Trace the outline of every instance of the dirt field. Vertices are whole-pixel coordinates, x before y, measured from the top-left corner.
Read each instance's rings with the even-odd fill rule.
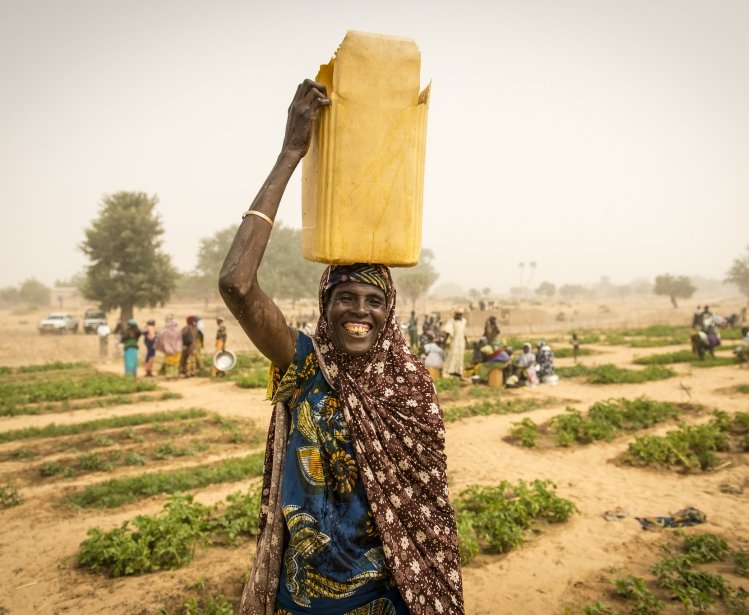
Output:
[[[732,455],[730,464],[711,472],[680,473],[673,470],[636,468],[611,462],[634,440],[631,435],[580,447],[536,449],[521,448],[504,440],[513,423],[527,416],[538,423],[564,411],[567,405],[585,412],[594,402],[610,398],[646,396],[659,401],[690,402],[730,412],[749,410],[749,395],[738,392],[739,385],[749,385],[749,370],[734,365],[701,369],[676,363],[677,377],[659,381],[626,385],[590,385],[578,379],[562,379],[558,385],[503,391],[506,398],[555,397],[560,403],[524,414],[474,417],[447,424],[447,446],[449,477],[453,497],[470,484],[492,485],[501,480],[552,479],[559,495],[572,501],[579,510],[567,523],[545,527],[521,548],[501,556],[482,555],[463,568],[466,612],[473,615],[501,613],[548,614],[581,613],[581,605],[599,600],[610,603],[610,579],[628,574],[646,575],[669,532],[644,532],[634,517],[664,515],[691,505],[706,513],[708,522],[698,528],[726,539],[732,548],[749,550],[749,455]],[[24,503],[1,510],[0,549],[0,614],[83,613],[174,613],[197,584],[211,594],[237,599],[255,547],[249,540],[234,548],[199,548],[192,563],[178,570],[111,579],[76,568],[77,549],[91,527],[109,530],[138,515],[160,512],[166,497],[156,497],[109,510],[75,509],[59,504],[65,494],[88,484],[145,471],[136,467],[119,467],[110,473],[94,472],[70,478],[41,478],[29,469],[29,461],[10,455],[19,442],[0,443],[0,485],[15,484]],[[261,389],[242,389],[229,382],[200,378],[168,382],[158,377],[159,391],[178,393],[180,398],[42,414],[0,417],[0,432],[24,428],[78,423],[100,418],[198,407],[240,422],[247,434],[265,431],[270,410]],[[600,302],[560,307],[529,306],[514,309],[511,324],[502,327],[505,334],[537,340],[540,336],[553,340],[552,347],[569,348],[570,330],[689,323],[692,305],[674,311],[665,300],[646,302]],[[0,366],[19,366],[54,361],[97,361],[98,343],[95,335],[40,336],[34,329],[41,313],[19,315],[0,310]],[[195,465],[263,450],[256,433],[244,445],[216,443],[196,456],[166,459],[158,469]],[[689,348],[686,343],[665,348],[589,345],[597,354],[582,359],[585,365],[611,363],[628,368],[635,357]],[[140,322],[155,316],[160,324],[168,310],[183,317],[198,310],[206,318],[223,311],[218,307],[176,305],[136,314]],[[195,499],[209,504],[249,485],[247,481],[199,489]],[[229,328],[229,347],[239,352],[251,348],[234,322]],[[486,313],[471,313],[469,334],[477,336]],[[733,575],[728,565],[720,571],[734,588],[749,581]],[[741,301],[716,301],[725,315],[740,309]],[[121,372],[120,360],[111,357],[99,367],[104,371]],[[623,519],[607,522],[602,513],[622,507]],[[65,450],[45,452],[49,459],[65,459]],[[661,434],[675,427],[671,423],[644,432]],[[686,419],[695,423],[708,419],[706,414]],[[557,359],[557,366],[572,365],[571,359]],[[555,317],[563,309],[567,319],[560,323]],[[208,320],[208,340],[216,327]],[[685,612],[672,605],[667,612]],[[449,304],[429,308],[450,310]],[[28,448],[41,442],[23,442]]]

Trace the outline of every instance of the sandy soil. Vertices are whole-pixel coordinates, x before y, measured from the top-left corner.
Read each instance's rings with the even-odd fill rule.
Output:
[[[626,436],[607,443],[567,449],[525,450],[503,440],[518,415],[469,418],[447,425],[447,448],[450,484],[453,496],[470,484],[492,484],[504,479],[551,479],[560,495],[573,501],[581,512],[564,525],[546,527],[523,547],[504,556],[481,556],[463,568],[467,614],[516,613],[536,614],[579,613],[581,603],[607,599],[605,582],[614,570],[643,574],[654,561],[665,533],[643,532],[634,516],[664,515],[690,505],[706,512],[709,521],[699,529],[719,534],[737,548],[749,549],[749,464],[746,454],[733,458],[731,464],[715,472],[690,474],[622,466],[612,462],[633,439]],[[160,608],[172,608],[189,593],[187,587],[203,579],[208,592],[237,598],[255,546],[199,549],[193,562],[183,569],[130,578],[108,579],[75,568],[77,549],[91,527],[110,529],[139,514],[159,512],[165,498],[156,498],[110,511],[75,511],[59,506],[60,499],[69,489],[104,479],[94,474],[76,480],[18,484],[25,503],[0,511],[0,570],[0,612],[19,614],[54,613],[158,613]],[[749,399],[735,388],[749,382],[749,371],[732,366],[700,370],[679,364],[677,378],[639,385],[595,386],[564,378],[557,386],[507,391],[507,396],[551,396],[569,401],[525,414],[540,423],[570,405],[584,411],[601,398],[646,396],[663,401],[692,402],[727,411],[747,411]],[[181,393],[181,399],[32,416],[0,417],[0,431],[51,424],[74,423],[95,418],[194,407],[254,421],[264,431],[270,409],[260,390],[243,390],[227,382],[193,379],[159,383],[161,388]],[[578,305],[566,309],[577,321],[555,322],[559,307],[518,309],[510,326],[503,327],[504,334],[559,337],[567,347],[570,329],[588,326],[637,326],[659,322],[689,322],[689,309],[672,310],[661,303],[620,303],[601,310],[599,305]],[[95,335],[39,336],[34,328],[40,314],[15,315],[0,311],[0,365],[18,365],[56,360],[96,360],[98,348]],[[601,346],[585,363],[614,363],[625,367],[635,356],[675,350],[681,347],[647,349]],[[244,482],[200,490],[196,499],[207,504],[248,485]],[[11,483],[17,466],[6,460],[0,463],[0,484]],[[230,347],[240,350],[250,348],[235,324],[230,329]],[[602,514],[619,506],[629,513],[619,522],[606,521]],[[189,306],[171,306],[154,314],[161,319],[168,309],[182,315],[196,311]],[[471,334],[477,335],[485,314],[471,314]],[[227,449],[212,458],[245,454],[250,450]],[[111,358],[101,368],[119,372],[121,363]],[[175,467],[206,462],[206,458],[174,463]],[[0,444],[0,457],[18,443]],[[672,427],[660,426],[652,431],[659,434]],[[116,476],[139,471],[118,469]],[[201,311],[213,315],[219,308]],[[571,364],[562,358],[557,365]]]

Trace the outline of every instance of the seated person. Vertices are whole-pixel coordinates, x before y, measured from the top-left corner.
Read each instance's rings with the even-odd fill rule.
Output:
[[[741,328],[742,339],[741,344],[736,347],[734,351],[738,359],[739,363],[749,363],[749,327],[746,326]]]
[[[516,377],[518,385],[526,384],[530,386],[534,386],[538,384],[536,357],[532,351],[530,343],[524,343],[521,352],[515,361],[512,367],[512,375]]]
[[[554,376],[554,355],[549,345],[542,340],[538,345],[536,355],[536,360],[538,367],[537,373],[540,381],[543,382],[545,377]]]

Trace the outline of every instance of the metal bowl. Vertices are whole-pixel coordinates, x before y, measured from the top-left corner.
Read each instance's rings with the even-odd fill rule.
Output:
[[[231,370],[236,366],[237,360],[236,354],[233,351],[225,349],[216,353],[213,358],[213,365],[217,370],[225,372]]]

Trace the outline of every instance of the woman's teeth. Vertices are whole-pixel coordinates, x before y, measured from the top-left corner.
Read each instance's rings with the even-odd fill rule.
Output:
[[[357,336],[363,336],[367,334],[370,330],[370,326],[366,324],[352,323],[346,323],[342,326],[351,334]]]

